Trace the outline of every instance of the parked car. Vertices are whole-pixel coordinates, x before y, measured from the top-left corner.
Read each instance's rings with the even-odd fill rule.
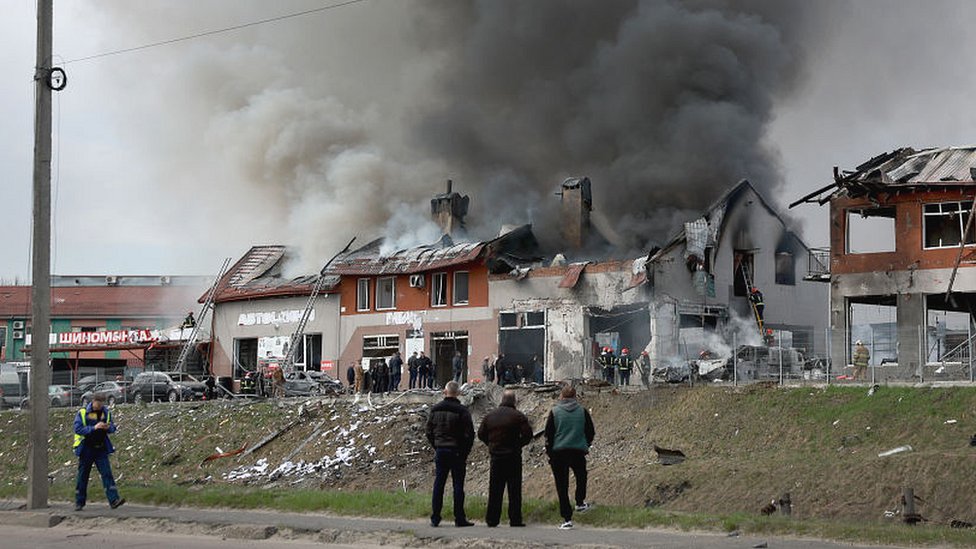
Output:
[[[82,404],[86,405],[91,401],[94,394],[101,393],[105,395],[106,402],[109,406],[113,406],[119,402],[123,403],[132,401],[129,389],[131,382],[119,381],[107,381],[96,385],[82,395]]]
[[[323,393],[323,388],[318,381],[311,376],[308,376],[309,372],[299,371],[293,371],[284,374],[285,381],[284,390],[285,396],[303,396],[318,395]]]
[[[53,407],[81,405],[83,392],[77,386],[65,385],[50,385],[48,393],[50,400],[50,405]]]
[[[143,372],[136,376],[128,390],[132,397],[133,401],[143,401],[166,400],[173,402],[184,400],[197,400],[204,399],[206,388],[204,383],[195,381],[186,374],[175,372]]]
[[[22,373],[22,366],[14,364],[5,363],[0,365],[0,409],[19,407],[27,397],[26,373]]]
[[[96,375],[88,375],[78,379],[76,385],[83,393],[90,390],[99,383],[98,376]]]

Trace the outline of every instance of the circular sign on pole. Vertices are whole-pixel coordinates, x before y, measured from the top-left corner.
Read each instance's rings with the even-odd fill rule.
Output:
[[[54,67],[48,70],[48,79],[47,84],[50,89],[54,91],[60,91],[66,88],[67,82],[67,76],[65,71],[59,67]]]

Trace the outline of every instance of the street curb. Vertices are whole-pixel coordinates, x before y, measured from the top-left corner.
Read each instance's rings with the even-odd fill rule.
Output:
[[[41,528],[50,528],[59,524],[64,518],[62,515],[39,511],[5,511],[0,513],[0,525],[11,526],[19,526]]]

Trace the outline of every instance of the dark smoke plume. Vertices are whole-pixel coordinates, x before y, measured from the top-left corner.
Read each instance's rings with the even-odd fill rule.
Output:
[[[698,211],[743,177],[773,194],[781,183],[775,153],[762,142],[775,99],[796,83],[803,63],[797,45],[790,41],[815,15],[797,5],[774,2],[562,1],[472,0],[461,2],[426,1],[416,31],[427,52],[443,56],[445,60],[432,85],[435,92],[411,129],[427,154],[441,158],[467,187],[475,187],[475,213],[494,223],[500,211],[509,222],[535,221],[537,231],[552,241],[556,186],[567,175],[587,175],[594,181],[594,207],[637,249],[665,239],[676,224]]]
[[[429,221],[428,200],[450,177],[459,191],[473,196],[468,225],[476,238],[494,236],[502,224],[532,222],[543,242],[558,252],[555,190],[565,176],[586,175],[594,182],[594,209],[626,242],[612,253],[629,254],[656,244],[743,177],[772,193],[780,185],[775,152],[763,143],[774,102],[799,83],[804,60],[799,48],[820,26],[812,3],[693,1],[417,0],[410,2],[366,2],[312,16],[137,54],[139,58],[106,58],[87,69],[106,82],[126,73],[126,86],[113,87],[100,101],[118,108],[118,138],[140,144],[145,157],[130,160],[167,241],[197,243],[191,249],[209,265],[216,254],[233,255],[251,244],[273,242],[298,245],[303,255],[291,270],[311,273],[353,234],[363,243],[386,232],[394,247],[434,241],[438,233]],[[275,13],[265,1],[206,2],[181,10],[162,0],[135,3],[107,0],[98,4],[98,16],[122,45],[143,43],[235,22],[252,21]],[[320,6],[322,2],[295,2],[289,10]],[[182,258],[188,247],[173,244],[172,255]]]

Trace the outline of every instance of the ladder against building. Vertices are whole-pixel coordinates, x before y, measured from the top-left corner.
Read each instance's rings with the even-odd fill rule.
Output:
[[[190,335],[185,341],[177,360],[176,371],[180,372],[184,372],[187,359],[194,348],[201,326],[204,322],[207,316],[212,310],[214,306],[214,301],[219,283],[227,271],[231,262],[231,258],[226,258],[223,263],[213,283],[208,291],[205,301],[193,325],[190,329]]]
[[[743,281],[746,288],[747,299],[759,332],[761,338],[766,339],[764,323],[764,318],[760,315],[756,304],[752,298],[753,280],[749,268],[742,255],[736,253],[736,259],[743,277]]]
[[[348,252],[356,237],[349,241],[345,247],[326,262],[315,281],[306,304],[295,330],[292,334],[289,342],[288,351],[282,366],[283,372],[289,372],[293,370],[295,357],[299,343],[303,343],[306,328],[318,296],[327,285],[335,282],[336,277],[328,275],[328,270],[332,263],[341,255]],[[306,346],[302,345],[302,350]]]

